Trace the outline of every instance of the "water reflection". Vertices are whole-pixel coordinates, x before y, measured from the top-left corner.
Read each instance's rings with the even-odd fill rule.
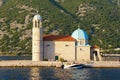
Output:
[[[42,79],[43,80],[48,80],[49,79],[54,80],[55,78],[54,73],[55,75],[55,70],[52,68],[41,68],[40,71],[40,75]]]
[[[33,68],[35,67],[31,68],[31,72],[30,70],[31,76],[31,80],[41,80],[41,77],[39,76],[40,72],[39,73],[39,68],[35,68],[37,67]]]
[[[97,80],[95,79],[100,80],[101,80],[102,76],[102,70],[101,69],[87,68],[83,68],[85,69],[74,70],[72,71],[73,77],[73,79],[80,80]]]
[[[116,69],[118,68],[86,68],[82,69],[77,70],[79,69],[75,70],[70,71],[72,72],[72,79],[75,80],[109,80],[120,79],[120,75],[119,77],[120,72],[120,68]]]
[[[31,80],[50,80],[48,79],[52,80],[56,80],[54,79],[58,80],[57,79],[55,75],[55,72],[54,68],[42,68],[35,67],[31,68],[30,75],[31,73]]]
[[[0,80],[109,80],[120,79],[120,75],[119,77],[120,72],[120,68],[116,69],[118,68],[91,68],[75,69],[66,69],[66,70],[58,68],[46,67],[42,68],[38,67],[30,67],[28,68],[0,68]]]
[[[0,80],[28,80],[29,75],[25,73],[29,73],[29,69],[27,68],[0,68]]]
[[[68,70],[64,70],[59,68],[54,68],[50,67],[52,68],[31,68],[31,72],[30,70],[31,76],[31,80],[68,80],[72,79],[72,77],[69,71]]]

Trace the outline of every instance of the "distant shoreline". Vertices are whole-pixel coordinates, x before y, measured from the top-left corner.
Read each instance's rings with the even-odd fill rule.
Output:
[[[33,56],[31,55],[0,55],[1,57],[4,56]]]
[[[33,56],[31,55],[25,54],[21,55],[13,54],[1,54],[0,52],[0,56]]]

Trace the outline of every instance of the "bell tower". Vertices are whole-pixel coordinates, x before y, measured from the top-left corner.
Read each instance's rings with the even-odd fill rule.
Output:
[[[39,15],[35,15],[33,19],[33,23],[32,34],[32,61],[39,61],[43,60],[43,35],[42,22],[42,17]]]

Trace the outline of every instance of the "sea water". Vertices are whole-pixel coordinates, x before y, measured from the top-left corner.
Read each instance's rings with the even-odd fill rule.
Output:
[[[91,68],[75,69],[64,69],[49,67],[33,67],[25,68],[21,68],[15,67],[17,68],[0,68],[0,80],[120,80],[120,69],[118,68]]]
[[[22,67],[24,68],[16,67],[2,67],[4,68],[0,68],[0,80],[120,80],[120,68],[91,68],[75,69],[65,69],[50,67]],[[6,56],[2,57],[1,55],[0,60],[21,60],[25,59],[26,60],[30,60],[31,58],[31,56],[26,57],[20,56],[14,57],[16,56],[10,57],[11,56]]]

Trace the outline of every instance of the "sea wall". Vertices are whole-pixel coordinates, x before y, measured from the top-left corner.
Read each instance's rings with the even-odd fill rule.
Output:
[[[70,65],[74,63],[72,62],[62,62],[64,63],[57,61],[38,61],[24,60],[11,60],[7,61],[0,61],[0,67],[59,67],[59,68],[63,65]],[[80,62],[77,64],[83,64],[84,66],[82,67],[87,68],[120,68],[120,62],[118,61],[91,61],[87,62]]]
[[[90,61],[92,62],[88,62],[84,63],[84,67],[91,68],[120,68],[120,62],[118,61]]]
[[[0,61],[0,67],[45,67],[43,66],[50,67],[61,67],[62,63],[57,61],[38,61],[24,60],[10,60],[8,61]]]
[[[105,61],[120,61],[120,54],[102,54],[102,60]]]

